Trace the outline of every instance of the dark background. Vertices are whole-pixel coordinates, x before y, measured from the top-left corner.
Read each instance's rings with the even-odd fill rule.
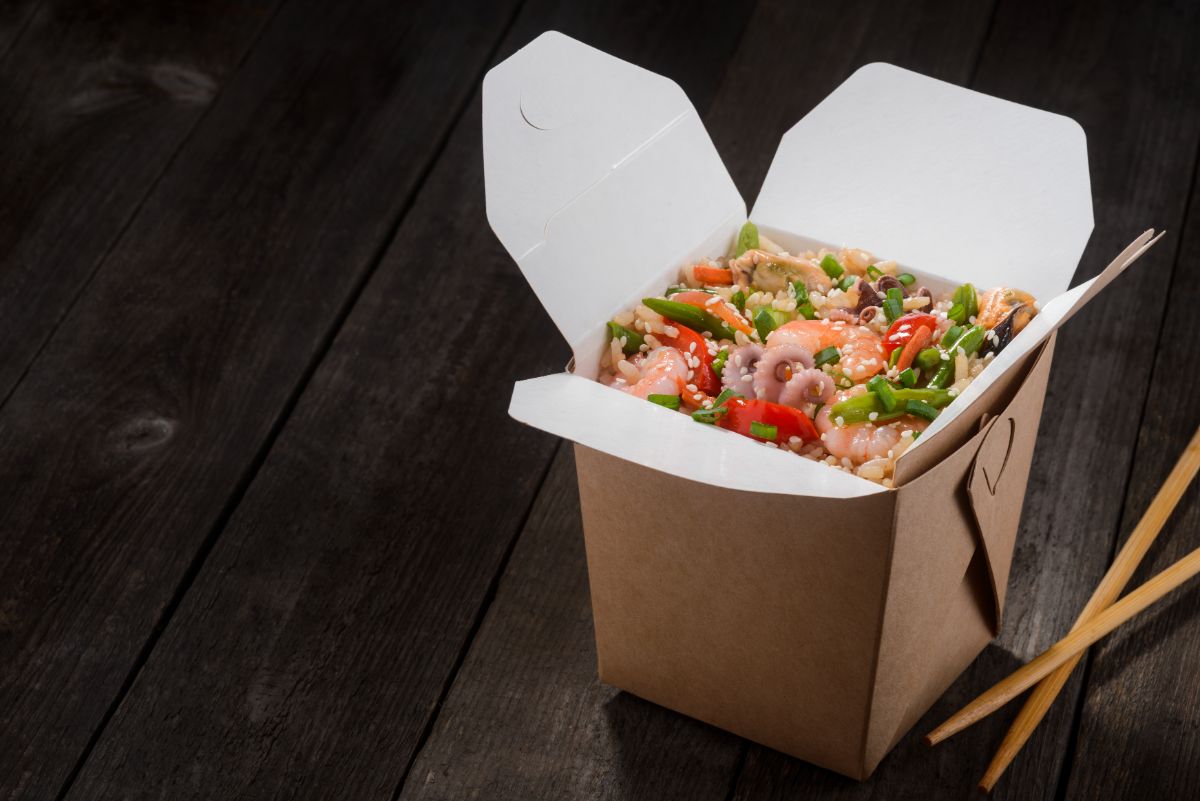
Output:
[[[0,13],[0,798],[640,798],[657,799],[968,798],[1015,708],[929,751],[917,735],[1064,633],[1200,420],[1196,361],[1200,212],[1195,185],[1200,127],[1200,3],[1047,4],[1038,0],[789,3],[502,0],[495,2],[16,2]],[[781,134],[858,66],[879,59],[1078,119],[1088,134],[1097,227],[1075,278],[1088,278],[1147,226],[1171,232],[1132,272],[1083,311],[1060,335],[1008,598],[1005,630],[866,784],[857,784],[597,684],[571,449],[505,416],[512,381],[562,368],[568,351],[484,221],[478,89],[486,68],[550,27],[676,79],[693,98],[742,192],[752,201]],[[1010,799],[1191,798],[1200,784],[1200,588],[1193,585],[1097,646],[997,791]],[[1194,492],[1190,492],[1135,582],[1200,544]]]

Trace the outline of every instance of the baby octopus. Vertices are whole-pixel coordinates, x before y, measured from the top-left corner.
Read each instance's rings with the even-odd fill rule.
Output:
[[[886,369],[887,358],[880,337],[867,327],[839,321],[817,320],[793,320],[772,331],[767,340],[768,349],[785,344],[795,344],[814,353],[831,346],[836,347],[840,353],[839,370],[857,384]]]

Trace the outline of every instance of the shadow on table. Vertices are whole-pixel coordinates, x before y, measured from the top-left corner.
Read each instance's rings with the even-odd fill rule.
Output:
[[[984,689],[1013,671],[1021,662],[999,646],[991,644],[885,759],[870,780],[860,783],[764,747],[741,740],[748,749],[734,797],[743,801],[766,799],[864,799],[887,798],[956,799],[978,797],[975,785],[1016,710],[1007,709],[938,747],[930,748],[921,741],[923,735]],[[644,743],[647,726],[657,729],[675,741],[677,748],[689,748],[689,739],[719,730],[620,691],[605,704],[604,711],[614,738],[621,742],[620,755],[629,794],[622,797],[648,797],[637,785],[646,779],[638,742]],[[1057,769],[1035,788],[1024,787],[1009,798],[1054,798]],[[1070,718],[1061,719],[1065,707],[1051,712],[1051,723],[1065,734]],[[1002,787],[997,797],[1006,797]]]

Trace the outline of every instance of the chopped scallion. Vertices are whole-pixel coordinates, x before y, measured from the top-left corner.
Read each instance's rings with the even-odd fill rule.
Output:
[[[815,309],[811,303],[805,303],[798,306],[796,312],[805,319],[811,320],[816,319],[816,314]]]
[[[895,347],[888,359],[888,364],[889,368],[896,365],[903,351],[903,347]]]
[[[842,266],[832,254],[826,254],[820,262],[820,266],[827,275],[832,279],[836,279],[842,276],[844,270]]]
[[[809,293],[803,281],[796,281],[791,283],[795,294],[795,298],[798,305],[806,303],[809,301]]]
[[[680,399],[678,395],[660,394],[649,394],[646,399],[651,402],[670,409],[677,410],[680,408]]]
[[[814,356],[814,366],[820,367],[826,364],[837,364],[840,360],[840,354],[838,350],[835,346],[831,346],[818,351]]]
[[[949,348],[962,334],[962,327],[958,325],[952,325],[945,333],[940,343],[942,348]]]
[[[711,366],[712,371],[717,377],[721,377],[723,372],[723,368],[729,356],[729,349],[721,349],[713,359]]]
[[[905,411],[909,414],[921,417],[932,422],[938,415],[938,410],[930,404],[920,400],[908,400],[905,404]]]
[[[937,347],[932,347],[921,350],[913,362],[922,370],[929,370],[939,365],[941,361],[941,352]]]
[[[903,315],[903,293],[901,289],[896,287],[892,287],[887,290],[886,297],[882,305],[885,316],[890,324]]]
[[[879,268],[873,265],[869,265],[866,270],[867,274],[871,280],[878,280],[883,274],[879,269]]]
[[[892,388],[884,378],[880,376],[875,376],[867,382],[868,389],[878,397],[880,404],[885,412],[891,412],[895,410],[897,405],[897,401],[893,392]]]
[[[960,303],[954,303],[947,313],[947,317],[959,324],[964,324],[967,320],[966,308]]]
[[[731,297],[731,301],[735,307],[739,312],[744,314],[745,310],[746,296],[744,292],[739,288]]]
[[[750,425],[750,434],[755,437],[770,441],[774,441],[777,437],[778,431],[776,426],[762,423],[758,421],[752,421]]]
[[[786,321],[784,313],[770,308],[762,308],[756,314],[753,321],[762,343],[766,343],[768,335],[780,325]]]
[[[897,279],[905,286],[911,286],[916,282],[916,278],[912,274],[906,273],[902,273],[897,276]]]
[[[910,367],[909,367],[899,373],[898,378],[902,385],[907,388],[912,388],[916,386],[917,380],[917,376],[914,370]]]
[[[636,354],[644,343],[644,339],[641,334],[611,321],[607,324],[611,334],[611,338],[616,339],[624,338],[624,342],[622,346],[622,352],[626,355]]]
[[[838,285],[838,288],[845,292],[852,288],[857,283],[858,279],[855,275],[845,275]]]

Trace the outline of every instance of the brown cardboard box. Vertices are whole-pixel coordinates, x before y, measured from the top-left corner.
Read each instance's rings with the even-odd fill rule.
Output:
[[[992,414],[978,432],[925,474],[895,491],[850,501],[723,490],[637,466],[583,446],[575,446],[601,679],[634,694],[851,777],[863,779],[999,630],[1005,588],[1053,350],[1053,339],[1011,376],[1011,386],[993,385]]]
[[[484,151],[489,220],[574,351],[570,371],[517,383],[510,406],[512,417],[575,442],[601,678],[609,684],[852,777],[863,778],[999,630],[1007,580],[1057,329],[1155,242],[1153,230],[1141,234],[1097,278],[1067,290],[1093,224],[1083,131],[1069,119],[986,96],[883,64],[863,67],[784,135],[752,214],[760,229],[791,252],[850,243],[893,259],[936,292],[968,280],[980,287],[1017,286],[1039,297],[1041,311],[898,460],[893,489],[710,426],[595,382],[610,316],[675,280],[682,263],[727,252],[747,211],[692,106],[677,85],[558,34],[546,33],[490,72],[484,86]],[[887,123],[882,139],[863,120]]]

